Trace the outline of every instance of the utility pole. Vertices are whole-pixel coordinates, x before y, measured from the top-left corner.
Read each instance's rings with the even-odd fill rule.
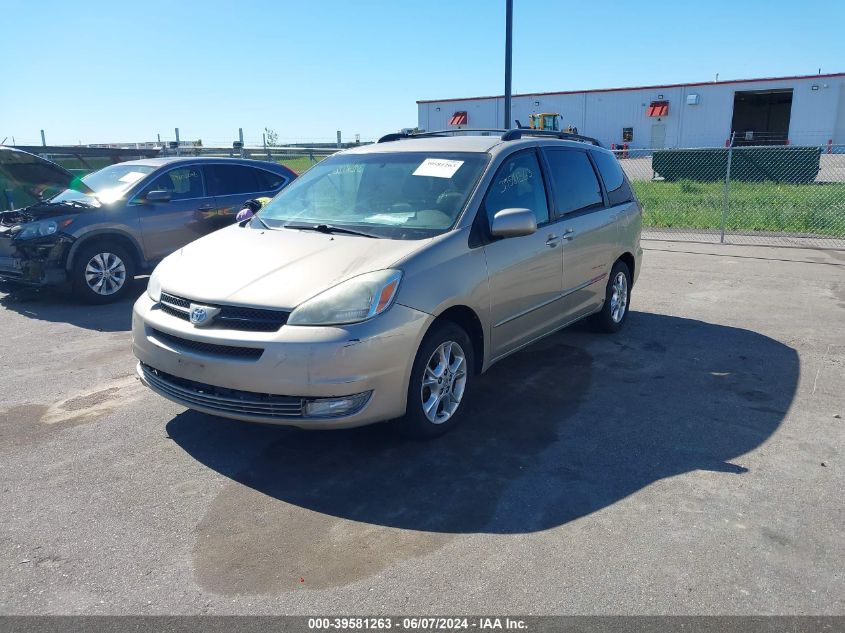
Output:
[[[175,133],[176,145],[176,156],[180,156],[180,138],[179,129],[178,127],[174,129]]]
[[[41,130],[40,130],[42,145],[42,146],[46,146],[45,133],[43,129]]]
[[[506,0],[506,26],[505,49],[505,78],[504,109],[504,129],[510,129],[511,125],[511,95],[512,73],[512,32],[513,10],[513,0]]]

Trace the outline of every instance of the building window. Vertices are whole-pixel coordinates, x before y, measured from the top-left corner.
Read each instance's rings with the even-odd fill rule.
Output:
[[[633,142],[633,127],[624,127],[622,130],[622,142]]]
[[[647,110],[647,117],[662,117],[668,115],[669,105],[669,101],[652,101],[649,106]]]
[[[449,122],[449,125],[454,126],[467,125],[468,119],[468,115],[466,111],[458,111],[453,114]]]

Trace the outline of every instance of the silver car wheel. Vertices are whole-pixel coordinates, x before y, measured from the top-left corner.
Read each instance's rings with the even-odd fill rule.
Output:
[[[114,253],[103,252],[94,255],[87,263],[85,269],[85,280],[90,290],[99,295],[107,296],[118,292],[124,285],[126,281],[126,266],[122,259]]]
[[[619,271],[616,275],[612,284],[612,294],[610,300],[610,316],[614,323],[620,323],[624,316],[627,307],[628,297],[628,292],[627,277],[624,272]]]
[[[429,421],[435,424],[441,424],[449,420],[457,410],[463,397],[466,385],[467,375],[467,365],[465,353],[458,343],[451,341],[445,341],[432,354],[426,365],[421,386],[421,399],[424,413]]]

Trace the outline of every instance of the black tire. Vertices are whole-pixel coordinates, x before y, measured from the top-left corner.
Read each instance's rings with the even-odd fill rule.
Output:
[[[110,243],[106,240],[99,240],[90,244],[84,245],[76,255],[71,270],[71,283],[75,296],[86,303],[95,304],[104,304],[121,300],[127,293],[133,282],[135,274],[135,264],[131,253],[122,245]],[[100,287],[100,291],[95,290],[97,282],[92,276],[94,268],[104,268],[109,271]]]
[[[623,328],[627,320],[630,306],[632,282],[630,270],[624,262],[620,260],[614,264],[607,282],[605,299],[601,310],[593,315],[592,320],[594,326],[598,331],[606,333],[616,333]],[[614,302],[614,293],[619,290],[613,286],[620,275],[623,275],[625,292],[621,317],[617,317],[614,309],[618,307],[618,302]]]
[[[456,426],[464,415],[474,376],[474,350],[471,340],[463,328],[449,321],[445,321],[434,324],[424,338],[416,355],[409,381],[406,414],[396,422],[397,429],[403,436],[415,439],[428,439],[442,435]],[[423,404],[423,397],[432,397],[431,389],[422,385],[429,362],[441,346],[450,342],[456,344],[463,355],[464,382],[457,406],[447,419],[441,422],[433,422],[426,413]],[[460,378],[450,380],[448,372],[443,377],[446,385],[459,383]],[[434,418],[438,417],[438,411],[446,412],[440,401],[435,407]],[[448,399],[449,406],[454,405],[454,400]],[[444,389],[441,383],[436,389]],[[458,358],[453,354],[453,363]],[[461,374],[459,369],[454,375]]]

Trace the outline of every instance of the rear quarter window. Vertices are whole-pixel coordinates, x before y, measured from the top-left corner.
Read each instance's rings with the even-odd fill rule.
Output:
[[[607,192],[610,205],[616,205],[631,201],[633,198],[633,194],[622,169],[616,156],[610,153],[593,151],[592,154],[595,162],[599,170]]]
[[[279,174],[262,169],[254,169],[259,185],[259,191],[274,191],[282,187],[289,179],[287,176]]]

